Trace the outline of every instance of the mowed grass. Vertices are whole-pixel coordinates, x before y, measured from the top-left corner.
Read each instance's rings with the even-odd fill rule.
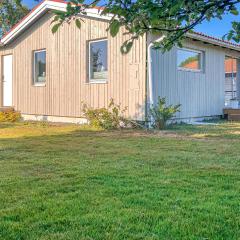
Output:
[[[0,239],[28,239],[78,239],[95,240],[102,239],[106,240],[139,239],[149,240],[166,239],[192,239],[196,240],[217,239],[240,239],[240,123],[221,123],[216,126],[191,126],[181,125],[164,132],[133,131],[129,130],[108,132],[75,125],[52,125],[40,123],[0,124]]]

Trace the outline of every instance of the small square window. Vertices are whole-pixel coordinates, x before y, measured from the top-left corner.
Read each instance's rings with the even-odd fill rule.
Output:
[[[46,82],[46,50],[43,50],[39,51],[34,51],[34,85],[44,85]]]
[[[177,50],[177,65],[179,70],[198,71],[198,72],[201,71],[203,66],[202,61],[203,61],[202,56],[203,55],[201,51],[197,51],[189,49],[181,48]]]
[[[89,82],[106,82],[108,77],[108,47],[107,40],[100,40],[96,41],[93,41],[89,42]]]

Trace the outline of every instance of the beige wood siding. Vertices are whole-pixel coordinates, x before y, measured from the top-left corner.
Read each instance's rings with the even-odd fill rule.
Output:
[[[82,116],[81,107],[84,102],[95,108],[106,106],[112,97],[117,104],[121,103],[123,107],[127,106],[128,110],[127,115],[134,119],[144,120],[146,68],[146,38],[144,37],[137,41],[129,54],[123,56],[120,52],[120,46],[127,38],[122,31],[117,37],[112,38],[106,30],[108,26],[108,22],[94,19],[86,18],[80,30],[76,27],[74,23],[63,25],[56,34],[52,34],[50,24],[53,17],[51,13],[47,13],[12,43],[0,51],[1,55],[13,53],[13,101],[15,109],[20,111],[25,114],[31,114],[78,117]],[[108,38],[108,82],[104,84],[98,84],[88,83],[88,63],[87,59],[88,49],[88,40]],[[34,50],[40,49],[46,49],[47,58],[46,75],[46,87],[41,87],[33,86],[32,59]]]
[[[174,48],[170,51],[164,54],[163,55],[160,51],[152,50],[153,57],[152,61],[153,61],[152,67],[153,71],[154,98],[156,102],[157,96],[166,97],[169,104],[181,104],[181,112],[177,114],[178,118],[204,117],[208,116],[221,115],[223,111],[225,94],[224,90],[225,86],[225,74],[224,65],[225,55],[240,57],[239,53],[235,51],[227,50],[223,48],[190,40],[187,40],[184,44],[185,47],[192,49],[203,51],[204,63],[203,72],[195,72],[180,70],[177,69],[177,48]]]

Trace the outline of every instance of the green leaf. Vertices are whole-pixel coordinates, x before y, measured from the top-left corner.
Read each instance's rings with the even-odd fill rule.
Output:
[[[59,21],[60,17],[61,16],[56,15],[52,21],[51,20],[51,24],[57,21]]]
[[[77,0],[71,0],[70,2],[76,5],[80,4],[79,3],[79,1]]]
[[[71,12],[72,11],[72,7],[71,3],[67,3],[67,7],[66,8],[67,12]]]
[[[131,49],[133,45],[133,41],[132,40],[130,41],[125,41],[121,47],[121,52],[122,54],[126,54],[129,53],[129,52]]]
[[[115,20],[113,20],[109,27],[111,36],[114,37],[118,34],[119,30],[121,25],[119,21]]]
[[[233,9],[229,12],[232,14],[236,16],[240,14],[239,13],[237,9]]]
[[[81,21],[78,19],[76,19],[75,23],[78,29],[79,28],[80,30],[81,26]]]
[[[61,25],[61,23],[58,23],[54,25],[52,29],[52,32],[53,34],[56,33]]]
[[[65,13],[59,10],[54,10],[52,12],[56,15],[60,15]]]

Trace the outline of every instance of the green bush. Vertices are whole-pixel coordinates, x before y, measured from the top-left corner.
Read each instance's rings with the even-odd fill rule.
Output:
[[[127,124],[127,120],[123,117],[123,115],[127,109],[128,108],[121,109],[121,106],[115,104],[113,99],[111,99],[109,104],[107,108],[103,107],[104,108],[94,109],[90,107],[86,104],[83,105],[83,112],[85,116],[89,122],[91,126],[99,128],[108,129],[118,129],[126,125]]]
[[[167,121],[174,117],[177,112],[180,112],[180,109],[181,105],[179,104],[166,106],[166,98],[164,98],[158,97],[158,99],[157,104],[150,107],[150,117],[153,122],[153,127],[159,129],[164,129],[166,126]]]
[[[0,122],[16,122],[20,120],[21,119],[21,115],[20,112],[19,112],[12,110],[5,110],[7,111],[0,112]]]

